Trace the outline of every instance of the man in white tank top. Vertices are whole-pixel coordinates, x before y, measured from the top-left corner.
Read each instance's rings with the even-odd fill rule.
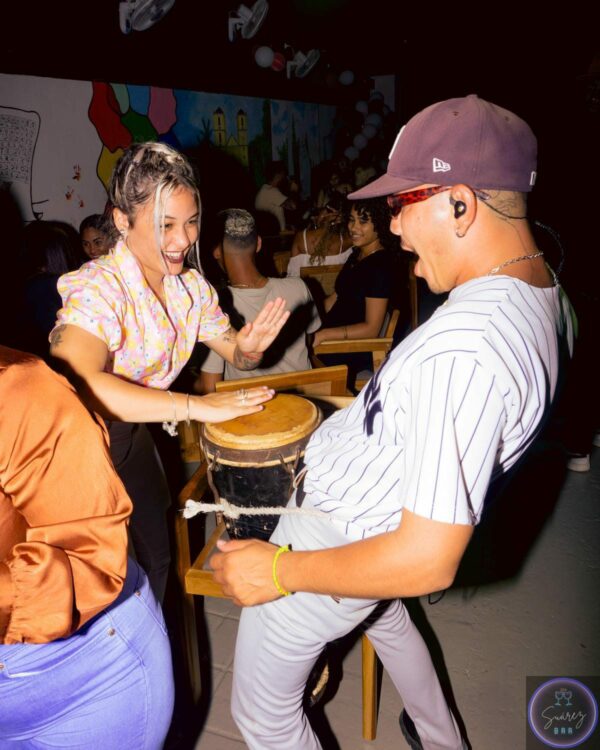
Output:
[[[466,746],[442,693],[429,653],[400,600],[448,588],[496,481],[521,458],[538,433],[555,394],[563,363],[573,343],[569,303],[534,241],[526,217],[526,196],[536,180],[537,143],[527,124],[512,113],[472,96],[434,104],[411,119],[395,140],[386,174],[349,198],[387,196],[392,213],[391,230],[401,237],[401,248],[416,255],[415,273],[435,292],[450,292],[448,302],[393,350],[382,367],[349,408],[337,412],[315,432],[306,450],[304,484],[289,503],[313,511],[311,515],[283,515],[270,544],[254,541],[224,543],[212,564],[225,591],[243,606],[270,602],[243,610],[236,654],[232,710],[250,749],[300,748],[314,750],[321,747],[301,710],[302,688],[323,645],[358,626],[383,599],[391,601],[367,632],[404,703],[400,727],[411,748],[458,750]]]

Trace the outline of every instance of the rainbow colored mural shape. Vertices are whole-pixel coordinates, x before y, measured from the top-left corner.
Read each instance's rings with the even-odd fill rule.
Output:
[[[108,186],[114,166],[127,147],[133,143],[148,141],[162,141],[179,148],[180,144],[172,129],[176,122],[176,100],[173,90],[164,88],[93,82],[93,91],[88,113],[90,119],[97,131],[103,146],[97,165],[97,173],[104,186]]]

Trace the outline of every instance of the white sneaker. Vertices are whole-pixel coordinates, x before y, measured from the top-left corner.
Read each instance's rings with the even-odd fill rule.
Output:
[[[578,472],[586,472],[590,471],[590,454],[582,454],[570,453],[567,462],[567,469]]]

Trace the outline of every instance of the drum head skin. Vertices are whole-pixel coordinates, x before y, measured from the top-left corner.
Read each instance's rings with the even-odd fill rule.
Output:
[[[292,394],[277,394],[273,399],[264,404],[264,409],[260,412],[219,423],[206,423],[203,427],[204,438],[214,446],[243,450],[261,450],[288,445],[310,435],[321,420],[321,413],[317,406],[307,399]]]

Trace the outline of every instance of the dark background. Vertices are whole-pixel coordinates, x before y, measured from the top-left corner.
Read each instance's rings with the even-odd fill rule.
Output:
[[[385,0],[271,0],[267,18],[254,39],[228,42],[227,16],[241,4],[235,0],[178,0],[165,17],[149,30],[122,35],[118,21],[118,0],[20,0],[2,5],[4,36],[0,51],[1,72],[75,79],[133,83],[342,105],[349,111],[369,93],[368,75],[396,75],[396,114],[398,126],[423,107],[438,100],[473,93],[515,111],[530,123],[539,140],[538,182],[532,201],[531,212],[557,228],[571,247],[598,244],[594,216],[598,206],[598,138],[599,126],[598,63],[593,77],[590,73],[599,45],[597,3],[565,2],[554,8],[547,2],[436,2]],[[283,52],[285,43],[305,53],[314,48],[321,50],[321,61],[306,78],[299,79],[256,66],[253,50],[262,44]],[[353,70],[356,80],[352,86],[342,86],[337,80],[340,71]],[[597,269],[597,252],[585,259]],[[589,278],[590,265],[583,275]]]

